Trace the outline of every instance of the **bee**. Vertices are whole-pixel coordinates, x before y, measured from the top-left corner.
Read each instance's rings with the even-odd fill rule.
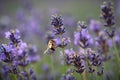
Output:
[[[47,49],[44,51],[44,54],[49,53],[53,53],[55,51],[56,45],[54,40],[52,39],[50,39],[48,43]]]

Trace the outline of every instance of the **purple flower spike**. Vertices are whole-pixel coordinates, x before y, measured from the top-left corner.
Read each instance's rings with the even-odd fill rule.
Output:
[[[53,27],[53,33],[54,31],[55,35],[59,35],[65,33],[65,28],[63,26],[63,18],[62,20],[61,16],[55,15],[53,15],[51,20],[51,24]]]
[[[19,30],[16,29],[15,31],[13,30],[12,29],[9,33],[9,31],[5,33],[5,37],[10,40],[11,40],[12,43],[17,44],[21,41],[20,38],[20,34]]]
[[[56,28],[61,28],[59,27],[63,26],[63,18],[62,20],[61,16],[53,15],[51,21],[51,25],[52,25]]]
[[[116,35],[114,38],[115,42],[117,46],[120,46],[120,35]]]
[[[98,33],[100,30],[100,26],[101,28],[100,23],[99,21],[96,21],[92,19],[91,21],[90,19],[90,24],[89,25],[90,29],[96,33]]]
[[[101,17],[104,21],[104,26],[106,27],[110,27],[114,25],[115,23],[113,12],[113,9],[112,11],[113,4],[110,2],[105,2],[104,0],[103,5],[101,5]]]
[[[85,48],[89,46],[92,42],[92,38],[91,37],[88,33],[87,29],[84,29],[80,30],[74,33],[74,43],[75,45],[79,45],[80,47]]]
[[[78,21],[78,27],[83,28],[81,29],[86,29],[87,27],[87,26],[84,21],[80,21],[82,22]]]
[[[60,38],[54,39],[55,42],[57,47],[61,47],[61,48],[65,47],[71,42],[69,37],[65,38],[62,38],[62,41],[60,41]]]
[[[73,65],[75,67],[75,71],[78,73],[82,73],[84,71],[85,67],[85,62],[82,54],[78,54],[74,51],[71,49],[69,50],[65,50],[66,58],[66,64],[71,65]]]
[[[5,38],[9,39],[11,34],[12,33],[8,31],[8,32],[5,33]]]

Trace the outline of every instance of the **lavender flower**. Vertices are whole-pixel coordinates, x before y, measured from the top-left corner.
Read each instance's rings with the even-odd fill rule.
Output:
[[[85,50],[81,49],[83,50],[80,50],[80,52],[76,52],[72,50],[74,49],[66,50],[65,49],[66,59],[66,64],[69,65],[74,66],[73,72],[82,73],[84,72],[84,70],[88,71],[90,73],[96,72],[95,71],[94,67],[101,67],[101,66],[103,62],[103,57],[99,54],[89,48],[87,48],[85,53]],[[102,72],[98,72],[101,73],[102,75]],[[89,66],[86,66],[87,65]],[[103,72],[103,69],[102,70]]]
[[[97,43],[96,41],[96,44],[98,48],[100,53],[104,53],[104,54],[108,52],[109,50],[109,46],[107,41],[107,37],[105,35],[103,31],[102,30],[99,34],[99,35],[96,39]]]
[[[115,29],[114,28],[110,28],[112,29],[110,30],[105,29],[106,34],[111,38],[113,38],[115,35]]]
[[[114,40],[117,46],[120,46],[120,36],[118,32],[118,36],[117,34],[114,38]]]
[[[54,39],[55,42],[57,47],[65,48],[63,47],[65,47],[71,42],[69,37],[65,38],[62,38],[62,42],[58,37],[58,39]]]
[[[87,57],[89,60],[91,65],[96,66],[100,66],[101,65],[103,60],[101,56],[99,54],[92,52],[94,51],[88,50],[87,55],[88,53]]]
[[[73,50],[74,49],[67,50],[69,49],[65,50],[66,58],[66,64],[69,65],[71,64],[72,58],[70,57],[73,57],[75,53]]]
[[[92,39],[90,35],[89,35],[87,30],[85,29],[81,29],[83,30],[78,30],[78,31],[74,33],[74,43],[75,45],[79,45],[80,47],[85,48],[92,44],[91,41],[92,43]]]
[[[37,80],[34,70],[30,68],[28,72],[29,72],[30,78],[33,80]]]
[[[85,63],[83,55],[79,54],[76,54],[72,49],[70,50],[65,50],[66,56],[66,64],[71,65],[72,65],[76,68],[74,70],[78,73],[82,73],[84,71],[85,67]]]
[[[101,18],[105,21],[104,26],[109,27],[110,27],[115,24],[113,13],[112,9],[113,7],[111,6],[113,6],[111,2],[103,2],[103,5],[101,5]]]
[[[19,30],[12,30],[10,33],[9,31],[5,33],[6,35],[5,37],[11,41],[7,43],[9,44],[1,44],[0,47],[0,61],[2,61],[6,63],[6,65],[7,66],[3,67],[2,72],[3,70],[3,75],[6,74],[8,75],[6,76],[9,76],[8,72],[9,73],[13,74],[17,76],[18,80],[25,79],[29,80],[30,77],[32,80],[36,80],[35,75],[32,70],[28,71],[24,70],[26,69],[24,68],[33,62],[39,61],[38,60],[39,58],[40,57],[35,55],[36,51],[37,50],[33,47],[28,47],[28,45],[24,42],[22,40],[20,36]],[[22,67],[22,69],[18,69],[21,67]],[[22,70],[23,68],[23,72]],[[22,78],[21,76],[22,74]]]
[[[17,45],[20,41],[21,39],[20,40],[20,35],[19,30],[14,30],[16,31],[12,30],[9,32],[9,31],[5,33],[5,37],[10,40],[11,40],[11,42]]]
[[[19,43],[17,47],[18,47],[17,52],[17,57],[16,57],[18,60],[23,58],[23,56],[24,58],[27,53],[27,48],[28,48],[26,43],[22,42],[20,43]]]
[[[12,65],[12,70],[14,74],[18,74],[20,71],[16,64],[14,65]]]
[[[9,45],[6,45],[2,44],[0,48],[1,52],[0,55],[1,61],[7,62],[11,62],[10,63],[14,60],[15,55],[11,53],[9,49],[12,49],[7,46]]]
[[[102,69],[98,72],[96,73],[100,76],[103,75],[104,70],[103,72],[104,68],[103,67],[99,68]]]
[[[2,72],[3,74],[7,74],[11,72],[10,66],[6,65],[3,65],[2,68]]]
[[[90,30],[94,31],[95,33],[99,33],[101,26],[100,27],[100,22],[92,19],[90,21],[89,28],[90,26]]]
[[[10,66],[6,65],[3,65],[1,69],[3,75],[5,79],[5,80],[9,80],[9,73],[11,73]]]
[[[19,74],[21,74],[25,80],[29,80],[29,73],[27,71],[23,71]]]
[[[56,34],[54,35],[59,35],[64,33],[65,32],[65,28],[63,26],[63,21],[61,17],[62,16],[54,15],[56,16],[52,16],[51,23],[51,24],[53,27],[53,32]]]
[[[82,22],[78,21],[78,27],[83,28],[81,29],[86,29],[87,27],[87,26],[84,21],[80,21]]]
[[[95,72],[95,69],[89,66],[88,67],[88,72],[91,73]]]
[[[73,71],[71,70],[69,70],[66,72],[67,73],[63,75],[61,79],[62,80],[76,80],[76,78],[72,75]]]

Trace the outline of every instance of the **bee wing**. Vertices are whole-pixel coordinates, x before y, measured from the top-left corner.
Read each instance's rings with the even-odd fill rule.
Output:
[[[47,54],[49,49],[48,47],[44,52],[44,54]]]

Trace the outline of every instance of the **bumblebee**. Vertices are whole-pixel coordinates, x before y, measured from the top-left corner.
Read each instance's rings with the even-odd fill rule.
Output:
[[[53,53],[54,52],[56,47],[55,42],[53,39],[50,39],[48,43],[47,49],[44,51],[44,54],[49,53]]]

